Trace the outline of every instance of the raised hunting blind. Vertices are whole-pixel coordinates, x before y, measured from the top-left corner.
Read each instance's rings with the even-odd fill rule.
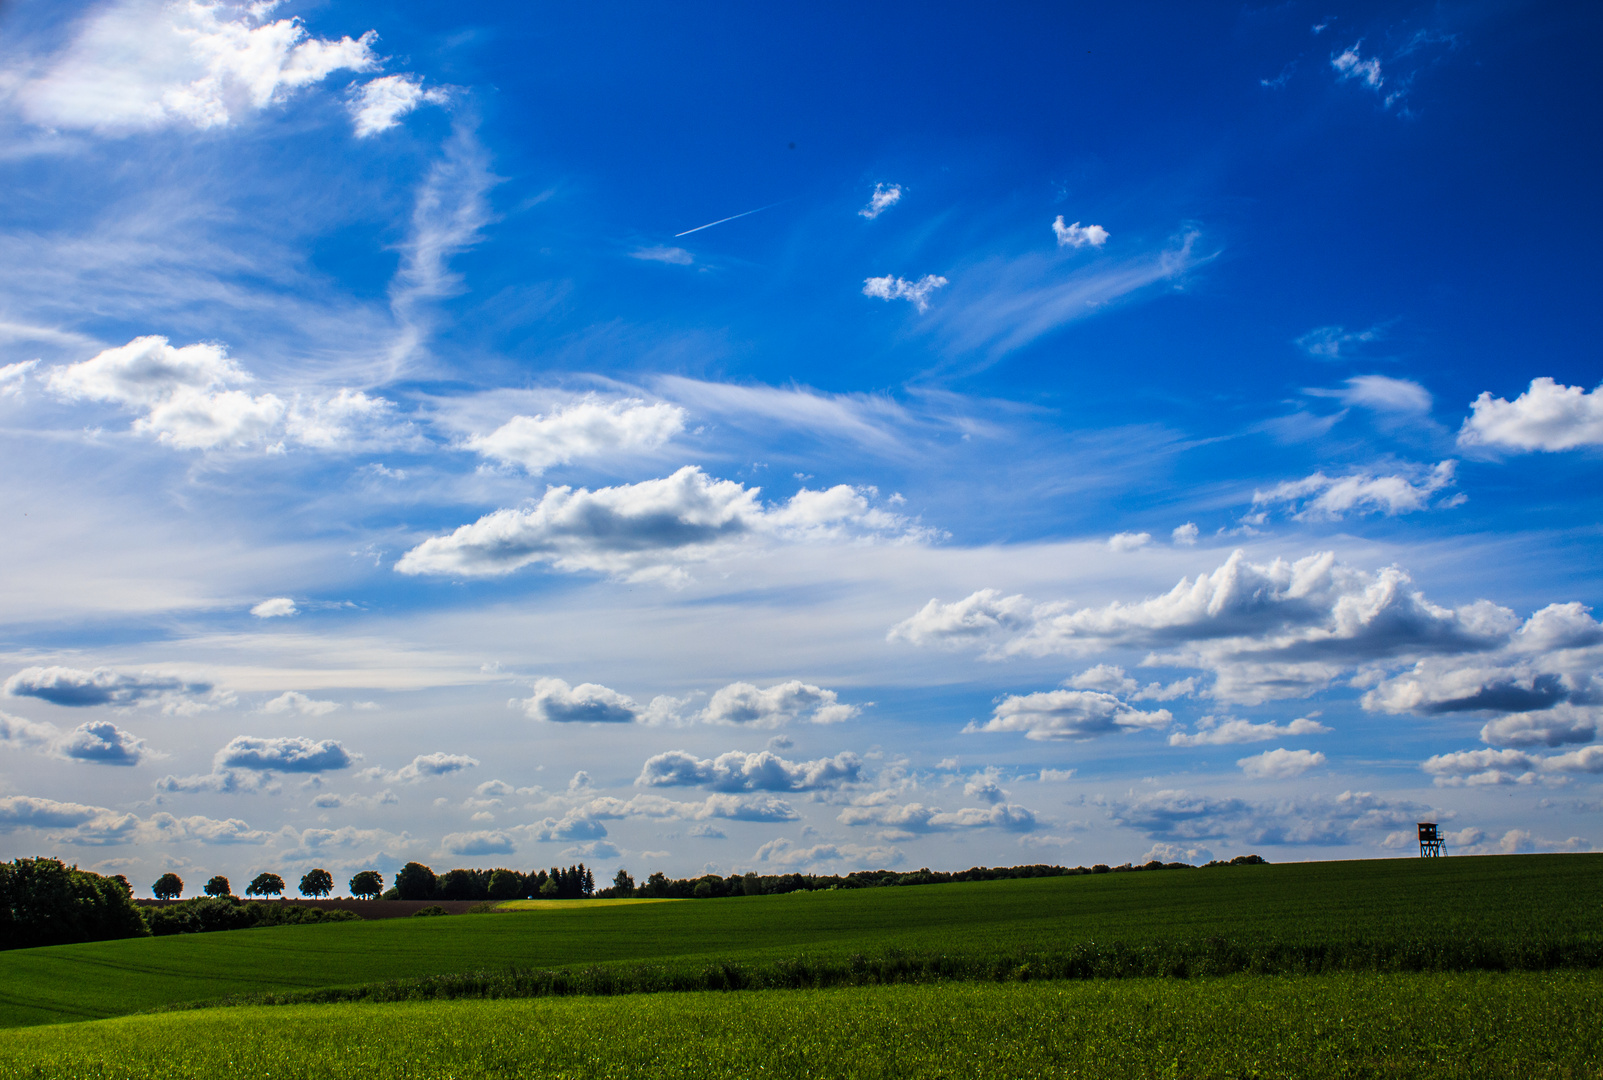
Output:
[[[1440,857],[1446,855],[1445,839],[1439,834],[1437,823],[1431,822],[1418,823],[1418,833],[1421,857]]]

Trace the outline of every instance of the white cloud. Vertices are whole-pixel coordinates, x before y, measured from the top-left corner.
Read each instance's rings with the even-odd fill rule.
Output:
[[[1331,65],[1342,81],[1355,80],[1378,92],[1384,82],[1380,61],[1375,58],[1363,59],[1359,51],[1361,40],[1331,59]]]
[[[786,838],[779,838],[762,844],[753,856],[756,861],[789,870],[818,869],[848,863],[852,868],[865,867],[883,868],[899,864],[903,857],[901,852],[893,846],[866,846],[837,843],[822,843],[803,848]]]
[[[1321,471],[1299,480],[1284,482],[1266,491],[1253,491],[1253,507],[1287,507],[1297,520],[1335,519],[1353,513],[1380,513],[1391,516],[1428,509],[1437,494],[1455,483],[1456,462],[1446,459],[1428,470],[1418,469],[1412,475],[1359,472],[1340,477],[1329,477]],[[1459,500],[1449,499],[1435,505],[1439,507],[1457,505]]]
[[[253,616],[265,619],[269,618],[293,616],[300,612],[293,598],[283,597],[277,597],[262,601],[251,608],[250,612]]]
[[[1097,690],[1137,700],[1168,701],[1191,695],[1196,692],[1196,681],[1194,677],[1178,680],[1167,685],[1157,682],[1150,682],[1144,688],[1134,679],[1127,676],[1123,668],[1117,665],[1099,664],[1064,681],[1062,685],[1079,689]]]
[[[100,668],[89,671],[57,666],[26,668],[10,677],[3,688],[7,695],[33,697],[61,706],[84,707],[107,705],[123,706],[202,695],[212,691],[211,683],[189,682],[176,675],[146,672],[135,674]]]
[[[964,621],[955,614],[965,609],[985,614],[1002,600],[989,589],[951,605],[935,602],[891,630],[892,636],[920,644],[955,643],[984,645],[987,656],[1073,656],[1115,647],[1154,649],[1149,662],[1202,669],[1216,676],[1209,693],[1218,700],[1251,704],[1314,693],[1354,667],[1402,664],[1430,656],[1460,656],[1498,648],[1519,625],[1513,612],[1483,600],[1451,610],[1429,602],[1397,566],[1370,573],[1340,564],[1331,552],[1255,565],[1237,550],[1214,573],[1183,579],[1168,593],[1136,602],[1117,601],[1100,608],[1076,608],[1063,604],[1035,604],[1020,597],[1007,597],[1007,619]]]
[[[1298,718],[1283,726],[1273,722],[1254,723],[1239,719],[1221,719],[1205,715],[1197,724],[1198,731],[1194,734],[1179,732],[1172,733],[1168,743],[1173,746],[1190,747],[1213,745],[1228,745],[1266,741],[1282,737],[1324,734],[1330,733],[1330,728],[1309,718]]]
[[[597,840],[607,836],[606,820],[641,818],[692,821],[725,820],[756,822],[798,821],[799,816],[789,804],[772,795],[716,793],[696,802],[681,802],[650,794],[637,795],[627,801],[608,796],[592,798],[573,806],[560,818],[548,817],[530,825],[519,827],[541,842]]]
[[[365,138],[397,126],[400,119],[423,104],[443,105],[449,101],[449,93],[442,89],[423,89],[421,77],[409,74],[395,74],[368,80],[354,95],[348,104],[357,137]]]
[[[444,851],[453,855],[476,856],[511,853],[517,848],[512,837],[503,831],[473,831],[446,834],[442,839],[441,846]]]
[[[1437,786],[1473,786],[1533,783],[1546,777],[1561,777],[1565,774],[1603,774],[1603,746],[1588,746],[1567,753],[1544,756],[1517,749],[1483,749],[1436,755],[1421,764],[1421,769],[1432,776]]]
[[[795,679],[763,689],[746,682],[731,683],[715,692],[701,716],[705,722],[764,728],[773,728],[803,719],[819,724],[836,723],[856,717],[862,709],[858,706],[839,703],[836,692]]]
[[[345,389],[330,397],[296,397],[290,405],[272,393],[254,396],[234,387],[254,381],[254,377],[229,356],[221,344],[201,343],[174,348],[164,336],[149,335],[101,352],[87,361],[52,369],[46,384],[52,393],[65,401],[106,401],[140,413],[131,429],[179,449],[215,449],[225,447],[270,446],[285,438],[317,448],[331,448],[354,437],[358,429],[381,421],[393,404]]]
[[[39,365],[40,361],[36,359],[27,361],[10,363],[0,367],[0,397],[19,395],[29,374]]]
[[[1165,728],[1172,723],[1173,715],[1163,708],[1149,713],[1138,710],[1111,694],[1099,691],[1056,690],[1006,697],[994,707],[992,718],[982,725],[970,723],[964,731],[1023,733],[1030,740],[1061,740],[1084,741],[1108,734]]]
[[[700,759],[683,751],[670,751],[653,756],[646,761],[635,784],[644,787],[677,786],[699,786],[718,791],[801,791],[831,789],[857,782],[861,775],[862,763],[856,755],[847,753],[811,761],[792,762],[766,750],[754,753],[731,751],[712,759]]]
[[[15,749],[33,749],[49,747],[59,739],[62,731],[53,724],[32,721],[0,712],[0,744]]]
[[[224,794],[271,789],[271,785],[263,773],[249,771],[223,770],[205,774],[199,774],[182,777],[171,775],[165,776],[155,782],[155,790],[162,794],[216,793]]]
[[[1188,522],[1172,530],[1171,539],[1173,544],[1181,546],[1193,546],[1197,543],[1199,535],[1199,529],[1194,523]]]
[[[685,411],[680,407],[664,403],[650,403],[633,398],[608,401],[590,398],[554,408],[549,415],[516,416],[490,434],[470,436],[465,445],[484,456],[521,467],[536,476],[549,467],[582,458],[656,451],[684,429]]]
[[[1004,596],[996,589],[982,589],[959,601],[946,604],[933,598],[917,613],[892,627],[886,636],[889,641],[904,641],[914,645],[934,645],[956,647],[1012,631],[1020,631],[1030,627],[1034,617],[1034,605],[1021,595]]]
[[[892,792],[880,792],[863,798],[844,808],[836,818],[843,824],[853,826],[876,825],[901,833],[914,834],[990,828],[1023,833],[1035,831],[1039,827],[1035,814],[1027,808],[1016,804],[1001,803],[987,807],[968,807],[949,812],[919,803],[897,804],[891,801]]]
[[[219,774],[232,769],[301,773],[314,773],[348,768],[356,759],[338,742],[333,740],[315,741],[305,737],[262,738],[238,735],[216,753],[214,760],[214,772]]]
[[[1110,537],[1107,543],[1109,549],[1116,552],[1127,552],[1139,549],[1149,544],[1152,539],[1151,534],[1147,532],[1120,532]]]
[[[294,92],[321,81],[336,70],[369,71],[380,62],[371,49],[377,33],[369,31],[360,38],[325,39],[309,35],[298,18],[265,21],[274,4],[255,4],[243,9],[220,3],[124,0],[104,6],[79,26],[76,37],[39,75],[22,81],[15,92],[25,118],[40,126],[117,133],[177,125],[203,129],[230,125],[240,117],[286,101]]]
[[[1352,347],[1367,344],[1377,340],[1382,336],[1379,328],[1350,332],[1343,326],[1327,326],[1314,329],[1296,339],[1296,345],[1310,355],[1320,359],[1335,360],[1352,351]]]
[[[143,832],[150,834],[149,838],[160,843],[182,842],[186,841],[212,845],[263,844],[276,839],[279,834],[251,828],[246,822],[238,819],[214,819],[197,815],[180,818],[164,812],[158,812],[150,817]]]
[[[1062,215],[1058,215],[1052,225],[1052,229],[1059,247],[1079,248],[1087,246],[1101,248],[1111,235],[1102,227],[1097,225],[1082,226],[1079,221],[1066,225]]]
[[[324,716],[341,708],[339,703],[327,700],[318,700],[296,691],[287,691],[262,705],[262,712],[270,714],[281,714],[292,713],[304,716]]]
[[[1250,777],[1265,779],[1289,779],[1326,763],[1324,753],[1305,750],[1289,750],[1281,748],[1237,760],[1237,765]]]
[[[573,687],[558,678],[541,678],[534,683],[532,697],[518,702],[531,719],[557,723],[572,722],[632,722],[642,718],[643,710],[630,698],[599,684],[583,683]]]
[[[1349,844],[1413,824],[1439,815],[1429,807],[1408,801],[1387,799],[1368,792],[1346,791],[1335,797],[1312,797],[1262,802],[1194,794],[1185,790],[1165,789],[1136,797],[1112,806],[1113,821],[1138,830],[1154,840],[1183,843],[1212,839],[1229,839],[1233,844],[1325,846]]]
[[[965,784],[964,793],[966,797],[994,805],[1005,801],[1009,793],[1000,786],[1000,770],[993,766],[982,772],[973,774]]]
[[[840,485],[820,492],[804,489],[782,504],[764,505],[758,491],[733,481],[712,479],[691,465],[668,477],[595,490],[552,487],[530,508],[499,510],[449,534],[428,539],[406,553],[395,568],[405,574],[444,574],[468,577],[502,575],[537,562],[561,570],[602,572],[633,581],[683,581],[686,563],[705,561],[765,542],[821,542],[875,539],[913,540],[925,534],[906,518],[870,506],[871,490]]]
[[[1603,444],[1603,385],[1588,392],[1579,387],[1560,384],[1549,377],[1533,379],[1528,389],[1511,402],[1484,392],[1471,404],[1472,413],[1464,422],[1458,436],[1460,446],[1481,446],[1514,451],[1559,451]]]
[[[887,300],[905,299],[911,302],[920,313],[928,311],[930,298],[934,291],[948,284],[948,279],[942,276],[929,274],[913,282],[893,275],[865,279],[862,292],[865,296]]]
[[[645,261],[653,261],[682,266],[691,265],[694,261],[694,256],[688,251],[680,247],[658,245],[636,250],[630,253],[630,257]]]
[[[105,843],[131,840],[140,822],[135,815],[118,813],[103,807],[25,796],[0,797],[0,834],[23,829],[69,829],[60,839],[85,843]]]
[[[868,204],[858,211],[859,216],[869,220],[875,219],[898,202],[903,192],[899,184],[876,183]]]
[[[1471,657],[1422,657],[1405,670],[1375,681],[1362,700],[1366,710],[1425,715],[1468,713],[1490,717],[1480,736],[1491,745],[1556,745],[1592,741],[1603,712],[1603,626],[1578,602],[1547,605],[1494,642],[1495,647]]]
[[[56,745],[56,752],[62,757],[99,764],[130,766],[139,764],[149,753],[143,741],[131,733],[121,729],[109,721],[91,721],[81,725],[65,735]]]
[[[480,765],[479,760],[467,755],[437,752],[425,755],[418,755],[410,763],[386,777],[388,782],[415,782],[453,774]]]
[[[1433,406],[1433,398],[1427,389],[1415,381],[1378,375],[1367,375],[1349,378],[1344,389],[1325,393],[1333,395],[1347,405],[1359,406],[1382,412],[1409,414],[1428,414]]]

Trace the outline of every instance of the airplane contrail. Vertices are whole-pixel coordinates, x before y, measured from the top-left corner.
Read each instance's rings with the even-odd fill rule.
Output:
[[[727,217],[674,235],[674,238],[682,237],[717,225],[766,210],[781,204],[776,203]]]

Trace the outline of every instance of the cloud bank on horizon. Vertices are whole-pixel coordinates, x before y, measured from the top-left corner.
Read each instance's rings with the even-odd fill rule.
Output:
[[[1603,100],[1583,51],[1603,16],[1579,6],[1530,27],[1517,6],[1389,6],[1336,21],[1298,2],[1250,15],[1202,8],[1155,21],[1086,9],[1036,16],[908,8],[895,41],[839,35],[859,14],[838,5],[709,20],[652,9],[547,12],[538,37],[513,5],[395,16],[380,4],[108,2],[0,7],[0,227],[0,439],[5,441],[0,740],[0,856],[51,852],[133,878],[280,871],[575,862],[681,874],[1226,857],[1254,849],[1272,860],[1407,855],[1416,819],[1440,820],[1459,851],[1586,850],[1603,844],[1603,562],[1603,372],[1589,319],[1599,230],[1587,148],[1541,121],[1556,114],[1582,126]],[[1481,229],[1489,189],[1523,208],[1519,228]],[[1105,40],[1119,67],[1057,44]]]

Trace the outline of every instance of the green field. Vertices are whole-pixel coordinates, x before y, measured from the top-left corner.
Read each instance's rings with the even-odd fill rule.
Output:
[[[595,998],[214,1009],[19,1030],[0,1036],[0,1076],[17,1077],[211,1079],[219,1077],[417,1080],[553,1077],[1108,1077],[1489,1077],[1595,1077],[1603,1074],[1603,1028],[1596,1021],[1603,980],[1596,972],[1548,974],[1356,975],[991,985],[977,984]]]
[[[1052,974],[1041,958],[1088,950],[1099,956],[1155,956],[1161,972],[1188,948],[1204,960],[1223,943],[1255,957],[1288,957],[1281,970],[1598,966],[1603,950],[1603,855],[1555,855],[1250,866],[824,892],[633,905],[577,902],[509,913],[285,927],[0,952],[0,1027],[101,1018],[232,995],[304,991],[458,972],[593,968],[697,973],[725,962],[785,974],[799,958],[816,967],[935,957],[934,974],[1012,977],[1021,966]],[[1087,969],[1089,973],[1138,974],[1149,969],[1139,964]],[[1208,972],[1206,963],[1181,964],[1172,973]],[[1335,959],[1300,968],[1298,957]],[[1275,970],[1274,964],[1253,964],[1247,970]]]

